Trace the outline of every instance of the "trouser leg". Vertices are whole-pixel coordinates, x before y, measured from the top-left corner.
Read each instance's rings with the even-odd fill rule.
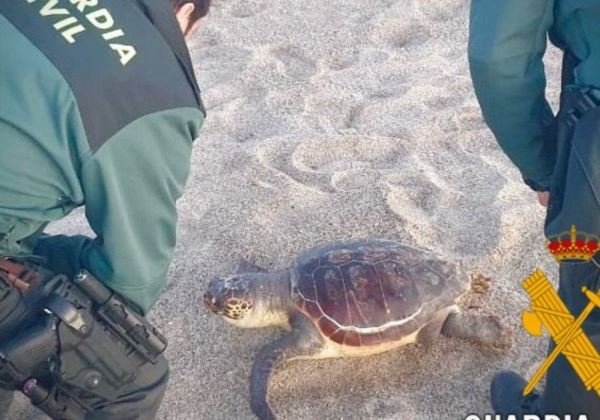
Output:
[[[578,231],[600,237],[600,144],[600,108],[589,110],[574,123],[569,123],[569,111],[573,110],[582,99],[581,93],[571,90],[563,91],[558,127],[558,152],[553,185],[545,227],[546,237],[553,237],[568,232],[573,224]],[[600,398],[595,391],[587,391],[582,381],[566,358],[560,355],[547,372],[546,388],[542,398],[542,410],[548,414],[587,414],[589,418],[600,418]],[[577,317],[589,302],[580,289],[584,286],[595,292],[600,288],[600,268],[593,262],[563,262],[560,267],[559,294],[573,316]],[[585,333],[600,353],[600,308],[595,308],[582,326]],[[551,341],[550,352],[554,349],[555,343]]]
[[[600,107],[588,111],[575,123],[570,123],[568,111],[573,109],[582,99],[582,94],[576,91],[565,91],[561,99],[561,111],[558,116],[557,157],[545,226],[545,233],[547,237],[555,237],[569,232],[572,225],[576,225],[577,231],[600,236]]]
[[[43,399],[40,407],[35,399],[31,401],[54,420],[70,419],[75,420],[151,420],[155,418],[165,392],[169,377],[168,363],[163,355],[157,356],[154,364],[148,361],[140,363],[140,359],[136,354],[122,351],[116,347],[107,343],[115,339],[102,333],[88,338],[84,348],[79,351],[63,351],[60,358],[61,368],[60,379],[53,376],[40,379],[51,390],[49,399]],[[104,386],[90,387],[89,372],[104,372],[96,376]],[[75,397],[78,402],[75,407],[65,391]],[[65,338],[65,334],[61,335],[59,326],[59,337]],[[62,415],[66,411],[70,416]],[[65,410],[66,406],[71,407]]]
[[[92,333],[82,342],[75,336],[70,334],[70,330],[62,324],[57,330],[62,349],[61,361],[61,382],[69,388],[90,408],[84,420],[151,420],[155,417],[162,400],[169,378],[168,364],[163,354],[156,356],[154,364],[142,356],[139,352],[128,345],[103,322],[90,327]],[[100,386],[90,387],[90,381],[79,373],[93,371],[100,373]],[[117,311],[120,306],[110,306]],[[146,333],[154,329],[150,326]],[[137,327],[136,331],[143,336]],[[102,399],[97,395],[103,395]]]
[[[590,418],[600,418],[600,398],[595,390],[587,391],[582,381],[565,356],[560,355],[548,370],[545,390],[542,399],[542,409],[545,414],[555,414],[560,415],[569,414],[574,415],[585,414]],[[594,291],[600,288],[600,270],[593,262],[588,263],[562,263],[560,269],[560,278],[559,295],[571,313],[576,317],[581,313],[589,301],[580,289],[584,286]],[[600,353],[600,309],[595,309],[590,315],[582,326],[585,334]],[[556,343],[552,342],[549,349],[549,354],[554,348]]]
[[[72,330],[65,320],[49,323],[55,328],[45,329],[50,337],[55,336],[58,352],[53,356],[49,353],[47,368],[36,369],[26,376],[35,377],[42,388],[47,389],[42,397],[28,393],[35,404],[53,418],[60,419],[67,418],[80,420],[150,420],[155,417],[163,397],[169,377],[168,363],[163,355],[155,356],[155,364],[149,361],[113,331],[116,326],[89,312],[89,304],[84,304],[86,314],[83,318],[89,327],[86,334],[82,336]],[[87,296],[63,277],[54,277],[52,273],[39,268],[39,281],[35,290],[31,290],[39,297],[26,300],[24,305],[12,299],[0,300],[0,314],[15,314],[16,308],[27,308],[18,316],[17,331],[26,333],[39,324],[39,317],[46,317],[39,307],[42,300],[48,305],[48,296],[58,296],[65,302],[87,302]],[[9,389],[21,389],[24,379],[15,380],[9,370],[0,369],[0,384]],[[21,347],[14,347],[13,333],[0,334],[0,346],[16,349]],[[128,317],[129,325],[137,325],[136,331],[153,331],[151,325],[144,330],[137,329],[142,326]],[[19,349],[7,352],[9,360],[15,360],[11,355],[23,354]],[[20,360],[19,366],[29,370],[26,360]],[[47,306],[57,315],[56,306]],[[120,304],[110,308],[120,311]],[[4,320],[13,320],[11,316],[4,316]],[[76,400],[65,397],[71,394]],[[0,420],[5,411],[1,409]],[[60,369],[50,368],[52,364]],[[2,311],[2,307],[12,309]],[[132,317],[138,316],[131,312]]]
[[[140,370],[139,375],[134,384],[126,391],[121,394],[116,400],[109,402],[100,402],[92,403],[95,411],[86,415],[86,420],[150,420],[154,418],[162,401],[169,377],[168,364],[164,357],[160,356],[156,365],[148,364]]]

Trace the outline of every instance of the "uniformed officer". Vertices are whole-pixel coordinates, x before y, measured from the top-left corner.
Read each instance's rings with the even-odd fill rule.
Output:
[[[140,314],[148,311],[164,289],[166,273],[174,252],[177,215],[176,201],[182,193],[190,168],[191,149],[205,115],[184,35],[191,34],[208,11],[210,0],[13,0],[0,2],[0,195],[0,263],[0,343],[5,344],[15,331],[23,331],[24,324],[10,331],[9,324],[21,316],[19,297],[10,285],[20,285],[11,269],[20,273],[19,264],[30,267],[41,262],[44,270],[71,276],[84,269],[92,273]],[[162,355],[156,364],[146,363],[113,400],[78,395],[91,408],[85,418],[148,419],[154,417],[163,395],[168,378],[167,365]],[[42,233],[48,223],[62,218],[79,206],[84,206],[87,219],[96,236],[49,236]]]
[[[525,181],[537,194],[541,204],[548,207],[544,233],[550,238],[568,231],[574,223],[578,231],[600,235],[600,24],[600,0],[473,0],[471,7],[469,62],[476,93],[485,119],[503,149],[520,171]],[[565,357],[561,356],[550,368],[544,393],[521,397],[526,381],[514,372],[501,372],[494,377],[491,387],[491,403],[496,412],[502,414],[585,414],[590,418],[600,418],[600,399],[593,390],[588,392]],[[588,262],[561,262],[559,295],[576,317],[588,302],[581,290],[583,285],[596,292],[600,286],[600,266],[596,260]],[[548,35],[553,43],[565,52],[560,110],[556,119],[545,97],[546,81],[543,60]],[[583,326],[585,332],[600,351],[600,310],[595,310]]]

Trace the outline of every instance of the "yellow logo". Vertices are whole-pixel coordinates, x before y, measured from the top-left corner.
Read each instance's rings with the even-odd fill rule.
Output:
[[[52,25],[63,37],[70,44],[76,43],[78,35],[87,30],[82,19],[83,15],[87,20],[100,34],[109,47],[118,54],[120,63],[125,66],[136,56],[137,52],[133,45],[123,43],[125,36],[125,32],[117,26],[110,11],[104,7],[100,7],[98,0],[70,0],[70,4],[59,3],[59,0],[44,0],[40,2],[37,0],[24,0],[30,4],[36,4],[39,8],[39,15],[53,20]]]
[[[577,318],[571,314],[543,272],[539,269],[523,281],[523,287],[531,299],[531,310],[523,312],[522,317],[523,326],[528,333],[535,336],[541,336],[544,328],[548,331],[556,344],[555,348],[538,369],[524,390],[523,395],[529,394],[544,375],[558,356],[562,354],[566,357],[588,390],[594,389],[600,397],[600,355],[584,332],[581,326],[586,319],[595,308],[600,308],[600,290],[596,294],[584,287],[582,291],[588,299],[589,303]]]

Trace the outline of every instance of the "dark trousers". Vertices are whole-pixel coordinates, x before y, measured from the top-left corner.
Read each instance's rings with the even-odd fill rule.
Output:
[[[112,398],[108,401],[90,394],[77,392],[77,397],[94,410],[80,417],[83,420],[150,420],[154,418],[161,403],[167,384],[169,376],[168,363],[163,355],[159,355],[155,364],[148,362],[142,363],[136,371],[132,381],[119,388],[116,398]],[[16,332],[26,328],[31,321],[32,316],[27,316],[32,305],[36,305],[35,299],[28,300],[26,304],[20,304],[15,297],[14,289],[7,289],[5,283],[3,291],[0,295],[0,325],[6,328],[0,328],[0,345],[9,340]],[[138,366],[137,360],[131,359],[131,355],[121,351],[114,351],[89,360],[78,357],[74,351],[62,351],[62,358],[63,366],[74,364],[78,366],[82,372],[92,369],[99,369],[92,359],[101,360],[115,370],[124,364],[131,366]],[[12,397],[12,392],[0,387],[0,420],[17,420],[8,410]],[[86,340],[90,340],[89,347],[93,349],[106,349],[107,345],[98,341],[117,340],[112,335],[90,335]],[[44,283],[50,281],[54,274],[40,268],[40,285],[28,297],[34,295]],[[114,348],[120,348],[118,343]],[[10,328],[6,327],[12,324]]]
[[[570,230],[571,225],[576,225],[577,230],[600,237],[600,107],[578,114],[578,121],[571,120],[568,113],[576,107],[581,98],[580,92],[566,89],[563,93],[558,121],[558,155],[545,229],[548,238]],[[545,391],[542,398],[542,409],[545,414],[586,414],[590,420],[600,418],[600,396],[593,390],[587,391],[582,382],[566,358],[560,355],[548,371]],[[600,289],[600,268],[595,262],[563,262],[560,267],[559,294],[572,314],[577,318],[589,301],[580,289],[584,286],[595,292]],[[583,325],[583,329],[600,353],[600,308],[595,308]],[[556,344],[551,343],[550,353]]]
[[[551,366],[547,374],[546,388],[542,398],[542,411],[546,414],[555,414],[559,415],[570,414],[574,415],[585,414],[591,419],[600,419],[600,398],[595,390],[588,391],[566,357],[560,355]],[[572,314],[577,317],[590,302],[582,292],[581,287],[586,286],[589,290],[600,290],[600,268],[591,262],[589,263],[562,263],[560,269],[560,278],[559,295]],[[583,325],[583,330],[594,346],[600,353],[600,307],[592,312]],[[549,353],[554,349],[556,343],[550,342]]]
[[[116,400],[108,402],[96,401],[92,399],[84,400],[96,409],[92,412],[87,414],[82,420],[150,420],[154,418],[161,403],[168,380],[168,368],[166,360],[162,357],[158,364],[144,369],[133,385]],[[0,389],[0,420],[18,420],[8,410],[13,399],[13,392]]]
[[[114,401],[105,402],[99,401],[91,401],[95,410],[87,415],[84,420],[150,420],[155,418],[165,392],[169,376],[167,360],[161,355],[156,365],[148,364],[141,368],[138,377],[134,383]]]

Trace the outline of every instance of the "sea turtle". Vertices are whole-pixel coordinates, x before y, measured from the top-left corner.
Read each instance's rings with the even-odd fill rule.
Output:
[[[469,280],[459,264],[444,261],[432,252],[386,240],[356,240],[330,244],[314,248],[301,255],[290,269],[275,273],[269,273],[248,263],[243,263],[238,274],[211,281],[203,299],[205,307],[234,325],[245,328],[273,326],[283,326],[291,332],[261,349],[255,360],[250,377],[250,402],[253,413],[261,419],[276,419],[267,400],[269,380],[274,369],[285,361],[297,359],[365,356],[383,352],[409,343],[429,341],[439,335],[469,339],[492,346],[505,347],[510,346],[510,332],[493,316],[458,311],[457,299],[469,290]]]

